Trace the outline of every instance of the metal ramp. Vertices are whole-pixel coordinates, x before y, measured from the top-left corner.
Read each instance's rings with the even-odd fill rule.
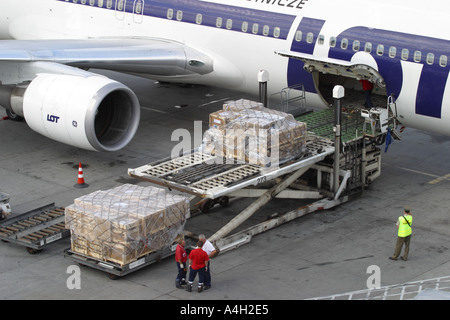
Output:
[[[307,151],[303,157],[274,168],[267,168],[245,163],[241,164],[228,164],[226,159],[195,151],[174,159],[169,158],[134,169],[129,169],[128,174],[135,178],[204,198],[213,199],[228,195],[233,192],[251,186],[256,186],[265,182],[296,171],[304,167],[315,164],[334,152],[334,146],[330,140],[319,137],[309,137],[306,145]]]

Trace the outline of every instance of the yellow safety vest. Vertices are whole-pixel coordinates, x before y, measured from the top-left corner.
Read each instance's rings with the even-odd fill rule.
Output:
[[[410,215],[404,215],[399,217],[398,237],[406,237],[410,235],[411,235],[412,231],[411,227],[413,219],[414,218]],[[406,221],[407,219],[408,223]],[[408,224],[409,222],[409,226]]]

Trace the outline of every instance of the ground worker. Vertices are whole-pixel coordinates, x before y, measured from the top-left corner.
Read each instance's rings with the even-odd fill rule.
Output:
[[[404,206],[404,215],[399,217],[396,224],[398,229],[398,236],[394,253],[389,259],[393,260],[397,260],[397,259],[401,252],[404,243],[405,245],[404,253],[401,259],[407,262],[409,252],[411,235],[412,234],[412,230],[411,226],[413,221],[413,218],[411,214],[411,210],[409,206]]]
[[[205,251],[202,248],[203,243],[200,241],[198,241],[196,249],[192,250],[189,256],[189,265],[190,269],[189,276],[189,282],[186,287],[187,292],[192,292],[193,283],[198,272],[199,275],[198,286],[198,292],[202,291],[204,286],[204,282],[205,272],[208,268],[208,264],[209,258]]]
[[[200,234],[199,237],[199,241],[203,242],[202,248],[208,255],[209,259],[210,259],[207,270],[206,269],[205,276],[204,289],[207,290],[211,288],[211,272],[210,274],[211,268],[211,258],[215,256],[217,253],[217,251],[213,245],[209,240],[207,240],[204,234]]]
[[[186,264],[187,258],[187,254],[185,248],[185,241],[182,237],[178,242],[176,249],[175,256],[175,260],[177,265],[177,269],[178,271],[175,283],[176,284],[176,288],[181,288],[183,287],[181,286],[186,284],[186,278],[187,268]]]
[[[373,85],[370,81],[366,80],[360,80],[361,85],[363,90],[365,94],[365,98],[366,98],[364,105],[367,108],[372,108],[373,106],[372,101],[372,97]]]

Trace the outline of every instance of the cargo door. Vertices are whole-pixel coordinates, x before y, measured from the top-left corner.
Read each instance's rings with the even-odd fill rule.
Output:
[[[334,85],[342,85],[346,90],[346,96],[348,91],[357,94],[360,89],[359,80],[368,80],[375,84],[377,89],[373,92],[382,98],[383,103],[379,107],[386,107],[386,85],[384,79],[376,69],[369,65],[363,63],[346,61],[329,58],[317,58],[313,55],[287,51],[276,51],[276,53],[282,56],[303,61],[305,70],[313,75],[314,83],[317,91],[327,103],[332,103],[331,93]]]

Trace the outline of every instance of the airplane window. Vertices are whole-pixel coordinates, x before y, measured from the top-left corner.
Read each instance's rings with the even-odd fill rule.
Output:
[[[325,36],[323,35],[319,35],[318,40],[318,44],[323,45],[325,40]]]
[[[357,40],[356,39],[353,43],[353,51],[359,51],[360,49],[360,42]]]
[[[103,6],[103,0],[98,0],[98,7],[102,8]]]
[[[401,59],[404,60],[408,60],[409,56],[409,50],[407,49],[402,49],[401,55]]]
[[[81,4],[84,4],[82,5],[86,4],[86,0],[81,0]]]
[[[216,27],[220,28],[222,27],[223,19],[220,17],[219,16],[216,20]]]
[[[241,28],[241,29],[243,32],[247,32],[248,30],[248,22],[243,22]]]
[[[280,36],[281,31],[279,27],[275,27],[274,30],[273,35],[275,38],[279,38]]]
[[[254,23],[252,28],[252,32],[253,34],[257,34],[259,29],[259,25],[256,23]]]
[[[295,39],[297,42],[301,42],[302,40],[302,31],[299,30],[296,32]]]
[[[396,51],[397,51],[396,47],[390,47],[389,50],[389,57],[391,58],[395,58],[396,56]]]
[[[107,7],[109,9],[111,9],[112,5],[112,0],[107,0],[106,8]]]
[[[384,45],[380,44],[377,46],[377,55],[382,56],[384,53]]]
[[[267,25],[264,25],[263,28],[263,35],[265,36],[269,35],[270,29],[271,28]]]
[[[198,24],[202,24],[202,14],[197,14],[196,17],[196,23]]]
[[[439,62],[441,67],[446,67],[447,65],[447,63],[448,59],[446,55],[441,55],[440,58],[440,62]]]
[[[421,62],[422,55],[421,51],[415,51],[414,54],[414,61],[417,62]]]
[[[183,17],[183,12],[182,10],[178,10],[177,13],[176,17],[177,21],[182,21]]]
[[[226,23],[226,27],[228,30],[232,29],[232,25],[233,23],[232,19],[227,19]]]
[[[313,33],[309,32],[307,35],[306,39],[307,43],[311,44],[311,42],[312,44],[314,40],[314,36]]]
[[[426,60],[427,64],[432,65],[434,62],[434,54],[432,53],[428,53],[427,56]]]
[[[368,42],[365,44],[365,46],[364,51],[368,53],[371,53],[372,51],[372,43]]]
[[[77,0],[73,0],[73,3],[77,3],[79,1]]]
[[[141,14],[142,12],[142,6],[143,4],[141,0],[137,0],[135,3],[135,13],[137,14]]]
[[[167,18],[169,19],[173,19],[173,9],[169,8],[171,9],[168,9],[167,14]]]
[[[344,38],[341,40],[341,49],[346,50],[348,47],[348,39]]]
[[[336,37],[331,37],[330,40],[330,44],[329,42],[330,47],[333,47],[333,49],[336,45]]]
[[[95,4],[95,0],[90,0],[89,2],[90,6],[94,6]]]
[[[123,11],[124,9],[124,0],[119,0],[117,4],[117,10],[119,11]]]

